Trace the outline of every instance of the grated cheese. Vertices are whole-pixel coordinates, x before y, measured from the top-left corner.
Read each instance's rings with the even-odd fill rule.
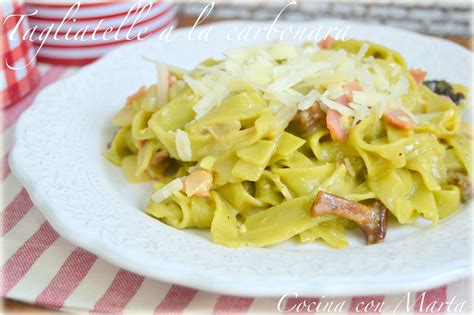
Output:
[[[305,110],[312,106],[316,101],[318,101],[321,95],[320,93],[314,90],[312,90],[302,99],[301,99],[298,105],[298,109],[301,110]]]
[[[270,99],[273,99],[281,101],[284,104],[288,106],[293,106],[294,104],[298,104],[304,97],[305,96],[301,94],[291,88],[286,90],[278,92],[270,92],[265,95]]]
[[[327,91],[322,94],[320,98],[321,102],[329,108],[338,111],[340,114],[350,116],[354,116],[354,110],[350,108],[332,100],[328,98],[328,91]]]
[[[195,94],[201,97],[204,96],[209,93],[209,89],[210,90],[202,81],[194,79],[187,75],[184,75],[183,79],[186,83],[192,90]]]
[[[355,125],[366,117],[370,115],[370,111],[367,105],[363,104],[359,104],[352,102],[349,105],[350,107],[354,109],[355,115],[354,113],[354,118],[352,123],[352,127],[356,126]]]
[[[269,85],[267,90],[275,92],[287,89],[295,85],[311,75],[319,72],[324,69],[329,68],[329,64],[325,62],[307,62],[295,66],[291,71],[288,71],[287,75]]]
[[[365,91],[370,92],[376,92],[373,80],[373,78],[366,65],[363,65],[357,72],[356,77],[357,79],[360,83]]]
[[[331,65],[335,67],[340,64],[344,63],[348,58],[347,57],[347,53],[345,50],[341,49],[331,55],[330,59]]]
[[[283,43],[275,43],[270,49],[270,53],[273,58],[277,60],[281,60],[293,58],[297,56],[297,52],[295,47],[291,45]]]
[[[169,81],[168,83],[169,76],[169,72],[168,67],[166,64],[158,62],[156,65],[157,75],[157,82],[156,97],[158,106],[161,107],[165,105],[168,101],[168,97]]]
[[[196,114],[193,121],[201,119],[218,106],[230,95],[242,91],[255,91],[269,104],[269,108],[279,122],[286,123],[292,117],[285,117],[297,110],[307,110],[317,101],[323,110],[333,109],[345,116],[353,117],[352,126],[374,112],[380,119],[388,108],[394,106],[400,107],[414,121],[422,120],[411,113],[407,108],[403,107],[402,97],[410,91],[409,81],[401,71],[400,66],[394,63],[388,66],[371,56],[364,57],[370,47],[365,42],[355,55],[341,49],[337,51],[320,51],[316,45],[305,45],[298,47],[280,42],[273,43],[232,49],[224,54],[225,59],[209,66],[201,65],[191,72],[179,69],[179,83],[188,85],[199,99],[192,108]],[[178,154],[188,161],[191,157],[191,149],[187,135],[184,131],[177,131],[176,140]],[[354,80],[361,86],[362,91],[353,91],[349,107],[334,101],[347,93],[343,85]],[[160,78],[173,69],[162,65],[157,65],[159,82],[168,82]],[[167,102],[167,87],[159,85],[161,97],[160,104]],[[316,58],[315,53],[320,54]]]
[[[182,161],[190,161],[192,158],[192,153],[191,144],[189,139],[188,134],[180,129],[176,129],[176,135],[175,142],[177,153],[179,157]]]
[[[392,86],[391,92],[392,96],[397,97],[407,93],[409,89],[409,83],[405,76],[401,76],[397,82],[394,86]]]
[[[223,99],[228,96],[229,90],[222,85],[218,85],[212,90],[201,98],[193,107],[194,112],[195,111],[196,115],[195,119],[199,119],[203,117],[215,107],[222,102]]]
[[[375,74],[374,79],[375,87],[380,91],[388,91],[390,88],[390,84],[389,82],[386,78],[386,73],[384,69],[379,65],[375,62],[372,67],[374,70]]]
[[[360,104],[364,104],[369,107],[375,107],[377,104],[382,103],[386,101],[386,95],[382,93],[373,93],[361,91],[354,91],[352,95],[353,95],[353,101],[356,103]]]
[[[184,185],[183,184],[182,178],[176,178],[167,184],[157,191],[152,195],[152,200],[156,203],[158,203],[168,198],[174,193],[179,191],[183,189]]]
[[[346,167],[348,171],[351,176],[355,176],[356,175],[355,170],[354,170],[350,161],[348,157],[344,158],[344,162]]]
[[[344,95],[345,93],[344,89],[341,84],[340,82],[337,86],[328,86],[327,92],[328,97],[332,99],[336,99],[339,97]]]

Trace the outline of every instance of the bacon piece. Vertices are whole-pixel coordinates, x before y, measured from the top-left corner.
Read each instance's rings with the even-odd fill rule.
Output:
[[[387,226],[387,209],[380,201],[376,200],[369,205],[369,206],[353,201],[325,192],[319,191],[311,208],[311,216],[315,217],[323,215],[336,215],[353,221],[357,223],[364,233],[366,237],[367,244],[374,244],[383,242],[386,234]]]
[[[344,141],[348,138],[348,133],[343,124],[343,116],[337,111],[333,109],[328,109],[326,115],[326,124],[329,131],[332,139],[334,140],[332,141]]]
[[[344,117],[337,111],[332,109],[328,109],[326,116],[326,125],[330,132],[333,141],[345,141],[347,138],[349,133],[344,125],[343,121]],[[343,87],[345,94],[333,100],[345,106],[349,107],[349,104],[352,100],[352,91],[360,91],[361,89],[360,85],[354,80],[345,84]]]
[[[400,129],[412,129],[416,127],[416,123],[403,111],[399,108],[397,107],[393,107],[384,113],[384,117],[388,123],[389,123],[393,126]]]
[[[300,130],[304,133],[312,130],[323,117],[325,115],[318,102],[312,105],[312,106],[305,110],[299,110],[293,119],[293,121],[297,123]]]
[[[409,72],[413,78],[414,78],[418,85],[421,85],[423,82],[427,74],[428,73],[420,69],[411,69]]]
[[[213,182],[213,177],[211,173],[207,171],[203,170],[199,170],[193,171],[190,175],[186,176],[184,180],[184,187],[183,189],[186,193],[188,197],[194,195],[200,197],[204,197],[208,196]]]
[[[332,46],[334,42],[334,39],[330,36],[328,36],[326,37],[318,43],[318,46],[322,49],[330,49]]]

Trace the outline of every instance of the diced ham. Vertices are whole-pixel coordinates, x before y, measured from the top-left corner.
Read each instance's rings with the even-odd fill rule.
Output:
[[[343,121],[342,122],[343,116],[337,111],[332,109],[328,109],[326,115],[326,124],[329,131],[332,139],[334,140],[332,141],[337,141],[341,142],[346,140],[348,136],[348,131],[344,128]]]
[[[366,237],[367,244],[374,244],[383,242],[386,234],[387,226],[387,209],[378,199],[368,206],[357,202],[353,201],[325,192],[319,191],[311,208],[311,216],[315,217],[325,215],[334,215],[348,219],[357,223],[364,233]]]
[[[185,177],[184,181],[184,185],[183,189],[188,197],[194,195],[198,197],[204,197],[208,196],[213,182],[213,177],[211,173],[207,171],[203,170],[198,170],[191,172],[191,174]]]
[[[396,107],[392,107],[384,113],[384,116],[385,120],[393,126],[400,129],[412,129],[416,127],[416,123],[403,111],[400,108]]]
[[[417,84],[421,85],[423,82],[427,74],[428,73],[420,69],[412,69],[409,71],[411,75],[415,80],[417,83]]]
[[[326,125],[329,130],[331,137],[334,141],[345,141],[349,134],[349,132],[343,122],[344,116],[337,111],[332,109],[328,109],[326,116]],[[345,84],[343,87],[345,94],[335,99],[334,101],[343,105],[349,107],[349,104],[352,100],[352,91],[360,91],[361,89],[360,85],[354,80]]]
[[[343,123],[343,115],[337,111],[333,109],[328,109],[326,113],[326,125],[330,133],[332,140],[341,142],[345,141],[348,137],[349,133]],[[349,107],[350,97],[346,94],[335,99],[334,101],[339,103],[345,106]]]
[[[355,91],[362,91],[362,87],[354,80],[347,82],[343,87],[346,96],[349,102],[352,101],[352,93]]]
[[[334,40],[331,36],[328,36],[326,37],[318,43],[319,47],[322,49],[330,49],[332,47]]]

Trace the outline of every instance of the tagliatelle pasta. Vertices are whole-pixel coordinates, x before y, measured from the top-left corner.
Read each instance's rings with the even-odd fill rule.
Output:
[[[410,69],[400,54],[380,45],[358,40],[338,41],[327,40],[321,45],[308,43],[298,47],[279,42],[230,50],[220,60],[208,60],[189,71],[158,63],[158,84],[137,90],[112,121],[119,129],[104,155],[111,162],[121,167],[128,180],[134,183],[153,181],[155,191],[145,211],[150,216],[179,229],[190,228],[210,229],[213,242],[230,247],[248,246],[265,247],[296,237],[303,243],[322,241],[336,248],[348,247],[345,230],[361,226],[369,244],[384,240],[387,221],[409,224],[421,216],[435,223],[457,211],[471,195],[471,136],[462,122],[461,110],[466,104],[466,88],[441,81],[423,81],[426,72]]]

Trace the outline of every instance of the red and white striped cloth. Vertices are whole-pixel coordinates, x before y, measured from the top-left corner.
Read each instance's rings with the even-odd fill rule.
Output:
[[[28,29],[28,24],[25,19],[17,26],[20,20],[19,15],[24,14],[24,5],[22,1],[8,1],[0,4],[0,15],[2,18],[1,41],[2,48],[1,52],[2,58],[0,80],[1,100],[1,108],[9,106],[13,104],[31,91],[36,85],[39,79],[38,72],[36,68],[36,60],[34,56],[34,49],[31,42],[23,39]]]
[[[50,83],[73,74],[78,68],[41,65],[39,69],[42,75],[39,87],[17,104],[3,111],[2,136],[3,140],[2,183],[3,187],[1,240],[3,248],[3,256],[1,271],[3,281],[2,296],[55,309],[71,311],[88,311],[94,313],[116,312],[148,314],[169,313],[206,313],[225,314],[248,313],[277,313],[279,298],[267,298],[235,297],[204,292],[182,286],[169,284],[145,278],[112,265],[90,253],[67,242],[54,231],[37,208],[32,203],[25,190],[9,170],[7,159],[12,143],[12,130],[19,115],[28,108],[39,91]],[[406,293],[392,296],[380,296],[333,298],[317,297],[288,299],[282,307],[289,310],[303,301],[321,303],[322,307],[331,301],[334,305],[344,302],[344,307],[339,314],[363,313],[363,309],[356,308],[371,303],[384,303],[383,309],[370,312],[388,314],[401,313],[418,314],[426,311],[433,314],[445,313],[449,310],[445,304],[438,313],[437,307],[431,312],[425,309],[434,302],[439,304],[456,299],[450,307],[451,312],[463,302],[462,313],[472,313],[471,281],[467,279],[426,291],[422,305],[421,298],[424,292],[411,292],[410,305],[414,304],[407,313],[406,304]]]

